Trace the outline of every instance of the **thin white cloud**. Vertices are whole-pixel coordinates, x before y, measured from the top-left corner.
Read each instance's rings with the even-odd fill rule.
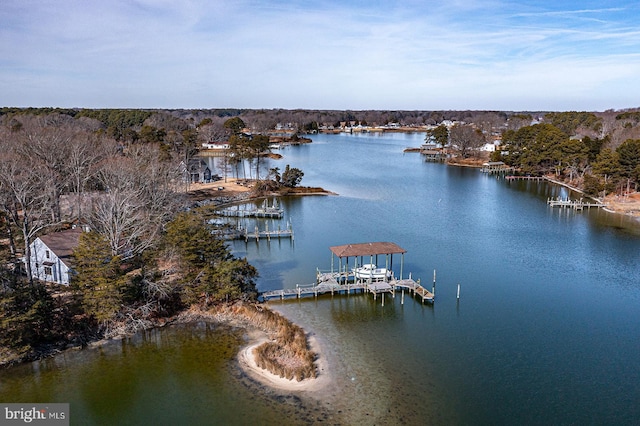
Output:
[[[518,3],[463,0],[436,5],[429,2],[290,1],[268,2],[118,0],[114,1],[36,2],[10,0],[0,11],[0,91],[5,105],[35,105],[108,107],[261,107],[438,109],[443,108],[524,109],[587,109],[631,106],[640,89],[623,84],[639,72],[640,31],[633,25],[639,9],[632,3],[613,8],[566,7],[558,9],[553,2]]]

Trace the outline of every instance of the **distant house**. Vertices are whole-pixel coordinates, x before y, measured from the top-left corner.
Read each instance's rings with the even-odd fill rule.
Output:
[[[31,252],[30,261],[32,274],[32,278],[37,280],[65,285],[69,285],[70,279],[70,274],[72,274],[72,254],[74,249],[78,246],[82,229],[76,228],[44,235],[35,239],[30,246]]]
[[[206,162],[199,158],[194,158],[188,161],[188,165],[186,169],[186,174],[190,183],[205,182],[211,182],[211,171]]]
[[[202,143],[201,147],[205,149],[216,150],[220,150],[220,151],[229,149],[229,144],[226,142],[213,142],[209,143]]]

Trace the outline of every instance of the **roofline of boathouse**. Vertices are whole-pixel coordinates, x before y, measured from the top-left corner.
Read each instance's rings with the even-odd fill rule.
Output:
[[[356,257],[355,267],[358,267],[357,259],[366,256],[370,257],[370,263],[374,263],[377,265],[378,260],[377,255],[385,255],[385,267],[390,270],[392,269],[393,254],[401,254],[400,280],[402,279],[403,273],[404,255],[407,251],[403,248],[392,242],[368,242],[364,243],[349,244],[329,247],[332,253],[331,260],[331,272],[334,273],[334,255],[338,257],[338,271],[342,271],[342,259],[346,258],[345,269],[348,269],[349,261],[349,257]]]

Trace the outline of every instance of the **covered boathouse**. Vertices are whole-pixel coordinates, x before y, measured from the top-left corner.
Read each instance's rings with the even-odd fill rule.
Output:
[[[391,293],[395,296],[395,290],[402,290],[401,303],[404,303],[404,291],[409,290],[412,295],[420,297],[423,302],[428,301],[433,302],[435,295],[427,290],[420,284],[420,280],[414,281],[409,273],[409,278],[403,278],[404,260],[404,255],[407,251],[394,243],[386,242],[371,242],[365,243],[349,244],[329,247],[332,255],[330,272],[322,272],[318,269],[316,273],[316,283],[305,285],[297,284],[295,288],[268,291],[261,293],[260,297],[266,301],[272,298],[279,298],[283,300],[291,295],[300,298],[307,296],[316,296],[328,293],[343,293],[347,294],[360,291],[371,293],[375,297],[380,294],[384,306],[384,293]],[[394,254],[401,254],[400,269],[400,277],[395,277],[392,271]],[[375,270],[371,272],[357,273],[358,269],[368,265],[375,265]],[[384,256],[384,269],[380,262]],[[435,270],[434,273],[434,284],[433,291],[435,291]],[[351,267],[348,258],[353,258]]]
[[[331,274],[338,273],[338,281],[343,282],[348,280],[350,275],[349,262],[349,258],[353,258],[353,269],[363,266],[365,264],[373,264],[382,269],[380,262],[380,257],[384,255],[384,268],[389,271],[393,271],[393,254],[401,254],[399,279],[403,278],[404,256],[406,250],[394,243],[390,242],[368,242],[364,243],[349,244],[329,247],[332,254],[331,261]],[[335,260],[336,256],[338,261],[337,272],[335,268]]]

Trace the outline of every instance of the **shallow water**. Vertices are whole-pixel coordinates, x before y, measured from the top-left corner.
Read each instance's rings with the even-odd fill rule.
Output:
[[[5,370],[0,373],[0,402],[71,402],[71,424],[108,424],[129,425],[152,424],[162,425],[177,424],[307,424],[334,419],[320,404],[303,401],[296,396],[264,388],[244,374],[238,365],[236,355],[245,343],[243,330],[203,323],[177,325],[145,332],[130,338],[110,342],[98,347],[77,351],[68,351],[55,357]]]

